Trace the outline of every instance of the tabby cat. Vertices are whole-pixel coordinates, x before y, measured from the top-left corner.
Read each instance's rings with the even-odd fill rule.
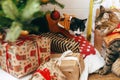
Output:
[[[100,30],[102,34],[102,35],[106,35],[111,32],[115,29],[119,22],[119,18],[118,17],[112,10],[108,9],[106,9],[102,6],[100,6],[100,11],[99,16],[96,17],[95,24],[95,28]]]
[[[119,65],[118,67],[115,66],[113,67],[113,63],[118,59],[120,58],[120,39],[118,40],[116,40],[110,44],[110,45],[106,50],[105,64],[103,68],[102,68],[98,71],[100,75],[101,74],[106,74],[110,72],[111,71],[111,67],[112,68],[116,67],[117,70],[119,68],[120,69]],[[120,74],[120,72],[116,72],[115,74],[118,74],[116,75]],[[116,64],[118,64],[117,62]],[[120,62],[119,61],[119,63],[120,63]],[[113,72],[114,72],[114,71],[113,70]]]
[[[95,29],[97,29],[101,31],[101,34],[105,36],[112,32],[117,26],[119,23],[120,22],[117,16],[114,12],[109,9],[109,11],[107,8],[107,10],[102,6],[100,6],[100,11],[99,16],[96,17],[95,24]],[[106,74],[110,72],[111,70],[112,69],[115,74],[119,76],[120,75],[120,71],[115,71],[115,69],[120,70],[120,66],[114,66],[113,67],[113,63],[118,64],[118,63],[119,62],[115,63],[117,59],[120,59],[120,38],[118,39],[116,41],[116,39],[111,42],[109,46],[107,46],[107,47],[103,45],[102,48],[103,46],[106,52],[105,53],[105,63],[104,67],[99,70],[98,73],[101,74]],[[119,64],[120,65],[120,61]]]

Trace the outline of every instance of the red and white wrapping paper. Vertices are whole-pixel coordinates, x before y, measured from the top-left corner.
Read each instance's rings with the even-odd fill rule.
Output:
[[[39,66],[42,63],[49,59],[50,53],[50,39],[44,37],[38,36],[26,36],[28,37],[21,38],[16,41],[17,42],[9,43],[5,42],[1,43],[0,48],[0,62],[1,68],[10,74],[18,78],[19,78],[28,74],[31,72],[35,71]]]

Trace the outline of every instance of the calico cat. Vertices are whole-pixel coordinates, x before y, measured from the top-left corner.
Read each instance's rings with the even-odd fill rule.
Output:
[[[102,34],[102,31],[105,37],[109,35],[107,34],[110,33],[114,30],[115,30],[120,21],[117,17],[117,15],[113,12],[109,10],[104,10],[106,9],[102,6],[100,6],[100,13],[98,17],[97,17],[95,22],[96,26],[95,29],[97,29],[101,31]],[[120,70],[120,67],[118,66],[113,66],[113,63],[115,63],[117,59],[120,59],[120,38],[114,39],[114,36],[113,39],[109,45],[110,46],[105,46],[103,42],[103,44],[102,47],[103,45],[102,49],[104,46],[105,52],[106,50],[105,57],[105,63],[104,67],[99,70],[98,71],[99,74],[106,74],[110,72],[112,68],[112,70],[114,69],[115,71],[115,68]],[[116,75],[120,74],[120,72],[113,71],[111,72],[115,72]]]

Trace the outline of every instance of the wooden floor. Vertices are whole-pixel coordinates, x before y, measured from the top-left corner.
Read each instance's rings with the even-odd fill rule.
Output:
[[[88,80],[120,80],[120,77],[118,77],[112,73],[111,73],[107,75],[103,75],[95,74],[90,75]]]

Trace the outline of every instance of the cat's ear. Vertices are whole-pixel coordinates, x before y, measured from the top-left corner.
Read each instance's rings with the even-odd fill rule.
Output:
[[[83,22],[86,23],[87,19],[83,19]]]
[[[104,13],[105,11],[105,9],[101,4],[100,9],[100,13]]]
[[[71,18],[70,22],[73,23],[75,22],[75,18]]]

